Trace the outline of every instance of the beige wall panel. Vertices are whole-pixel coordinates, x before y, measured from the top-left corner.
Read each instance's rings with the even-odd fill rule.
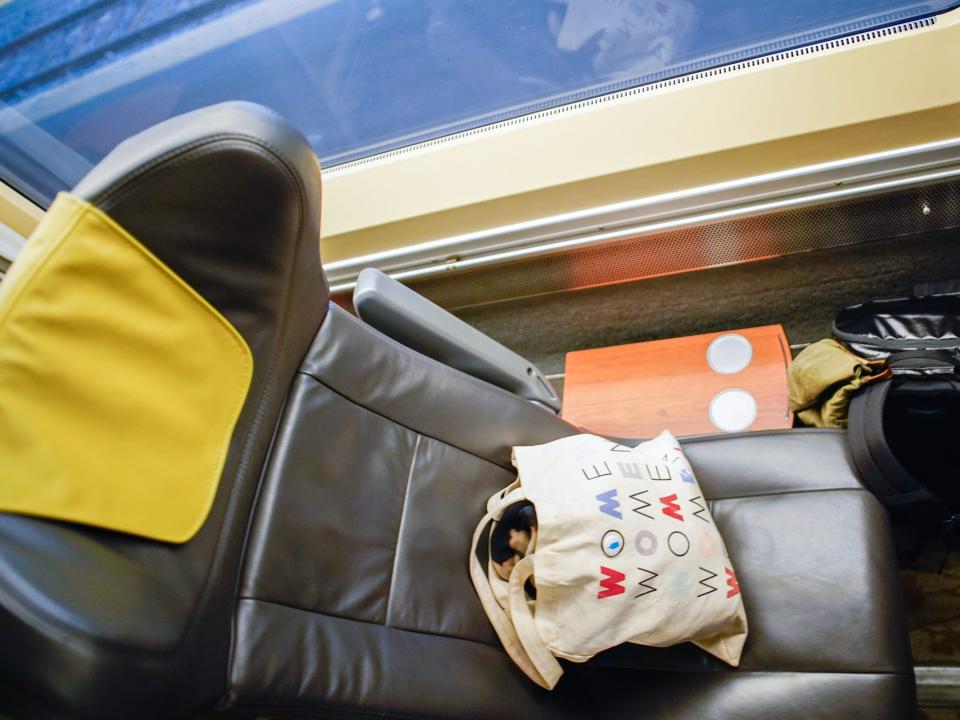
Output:
[[[0,221],[24,237],[28,237],[43,216],[43,210],[3,183],[0,183]]]
[[[960,84],[950,79],[960,76],[960,10],[938,18],[934,26],[767,65],[761,65],[497,128],[325,174],[323,261],[329,262],[540,217],[723,181],[960,136]]]

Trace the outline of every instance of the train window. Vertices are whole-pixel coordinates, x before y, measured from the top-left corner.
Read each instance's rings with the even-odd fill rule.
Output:
[[[677,76],[938,13],[960,3],[943,0],[910,3],[894,0],[735,0],[727,3],[699,0],[271,0],[0,0],[0,169],[4,180],[42,204],[76,181],[120,140],[170,116],[224,100],[247,99],[272,107],[303,130],[327,167],[535,112]]]

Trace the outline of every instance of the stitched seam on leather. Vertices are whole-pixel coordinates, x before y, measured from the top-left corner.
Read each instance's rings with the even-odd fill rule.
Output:
[[[805,494],[820,493],[844,493],[842,492],[872,495],[862,488],[818,488],[778,491],[720,497],[706,498],[711,502],[721,502],[729,500],[735,500]]]
[[[388,589],[386,607],[384,615],[386,625],[391,627],[390,612],[400,554],[400,547],[406,515],[407,504],[413,479],[417,456],[422,436],[418,432],[407,477],[407,481],[400,513],[400,518],[394,548],[394,557]]]
[[[409,431],[453,448],[487,463],[501,470],[515,473],[515,469],[511,466],[503,466],[489,459],[454,444],[448,441],[422,432],[412,428],[363,404],[344,394],[310,372],[302,369],[298,373],[313,380],[353,405],[379,417],[397,426]]]
[[[236,643],[239,632],[237,626],[238,615],[237,610],[237,605],[240,598],[240,589],[243,584],[246,568],[248,550],[251,538],[255,531],[265,478],[269,471],[270,463],[286,411],[289,399],[289,392],[282,404],[270,443],[258,478],[250,511],[247,520],[241,545],[237,576],[235,581],[233,595],[234,599],[230,625],[230,646],[228,650],[226,692],[222,695],[218,705],[223,704],[229,691],[236,653]]]
[[[334,720],[338,718],[377,718],[381,720],[422,720],[422,715],[409,715],[404,713],[388,712],[366,712],[359,710],[353,710],[333,705],[322,710],[322,714],[317,718],[330,718]],[[240,707],[254,709],[260,711],[289,710],[293,708],[298,709],[307,709],[312,713],[316,709],[304,703],[296,704],[273,703],[254,703],[250,705],[242,704]]]
[[[754,438],[774,436],[816,435],[829,436],[845,436],[847,431],[833,428],[800,427],[802,428],[774,429],[770,430],[748,431],[732,433],[719,433],[708,435],[696,435],[680,438],[681,444],[695,444],[729,440],[734,439]]]
[[[248,703],[242,700],[238,703],[229,707],[233,710],[240,709],[254,712],[259,715],[265,712],[272,712],[276,710],[287,711],[291,709],[309,710],[311,717],[322,718],[377,718],[381,720],[423,720],[423,715],[410,715],[387,710],[369,712],[351,709],[335,703],[325,703],[324,708],[319,708],[306,702],[252,702]],[[319,711],[322,715],[313,715]]]
[[[643,666],[630,667],[622,666],[584,665],[575,672],[604,672],[612,670],[639,672],[645,671],[663,673],[706,674],[704,675],[723,674],[732,676],[759,675],[765,676],[792,675],[802,676],[809,675],[866,676],[913,678],[915,673],[911,670],[902,672],[881,670],[805,670],[791,669],[753,670],[738,668],[682,668],[678,667],[662,668]]]
[[[496,641],[487,641],[450,634],[390,626],[375,621],[356,618],[325,611],[320,611],[277,600],[248,596],[240,596],[237,601],[249,601],[257,603],[265,603],[313,615],[360,623],[383,628],[391,631],[409,633],[431,637],[444,638],[473,643],[502,650],[502,645]]]

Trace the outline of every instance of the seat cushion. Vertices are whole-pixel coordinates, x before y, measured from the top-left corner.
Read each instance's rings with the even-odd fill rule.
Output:
[[[907,717],[914,702],[913,671],[897,580],[898,573],[885,512],[877,500],[860,486],[852,471],[843,433],[836,431],[796,430],[691,439],[683,443],[738,573],[750,629],[740,668],[735,672],[689,645],[661,650],[624,645],[597,657],[582,673],[591,686],[604,716],[616,716],[628,706],[630,693],[618,692],[616,680],[627,674],[656,689],[644,718],[704,717],[770,718]],[[681,681],[668,671],[683,670]]]
[[[643,717],[838,717],[843,704],[876,710],[872,717],[891,717],[913,702],[913,680],[892,550],[882,509],[854,478],[841,434],[832,431],[761,433],[687,440],[684,444],[740,578],[751,629],[740,670],[731,670],[691,645],[662,649],[626,646],[604,653],[586,665],[572,665],[554,692],[543,691],[524,677],[501,649],[470,584],[466,561],[471,533],[489,495],[511,481],[510,445],[542,443],[575,432],[569,425],[525,401],[445,367],[396,344],[337,308],[331,308],[294,386],[262,486],[249,542],[237,618],[230,691],[236,711],[308,718],[339,714],[421,718],[611,717],[644,713]]]

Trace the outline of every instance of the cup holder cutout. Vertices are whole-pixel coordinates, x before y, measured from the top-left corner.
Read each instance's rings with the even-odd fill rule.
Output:
[[[757,418],[757,403],[753,396],[747,391],[737,388],[731,388],[720,392],[712,399],[709,405],[708,414],[711,423],[718,429],[725,432],[736,432],[748,429]]]
[[[735,333],[727,333],[719,336],[712,341],[707,350],[706,356],[709,367],[716,372],[722,374],[734,374],[740,372],[749,366],[753,356],[753,347],[749,340],[742,335]]]

